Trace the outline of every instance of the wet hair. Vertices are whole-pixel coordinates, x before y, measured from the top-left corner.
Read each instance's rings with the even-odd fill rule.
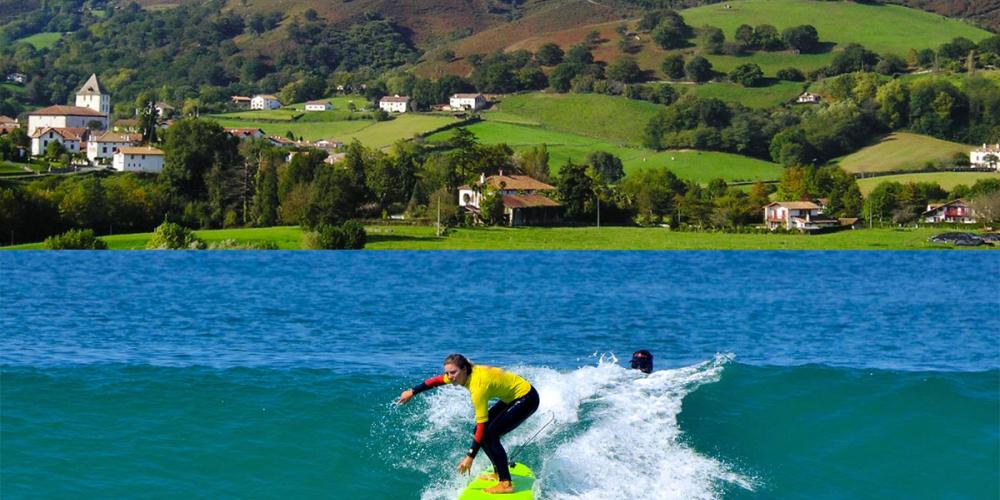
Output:
[[[653,356],[651,352],[647,350],[641,350],[634,352],[631,361],[631,368],[636,369],[648,374],[652,372],[653,368]]]
[[[466,357],[461,354],[454,353],[447,356],[444,360],[443,364],[451,364],[466,372],[467,374],[472,372],[473,365]]]

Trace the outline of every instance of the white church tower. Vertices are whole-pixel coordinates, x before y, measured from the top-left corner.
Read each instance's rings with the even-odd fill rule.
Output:
[[[103,92],[96,74],[92,74],[79,90],[76,94],[76,106],[89,108],[107,116],[110,114],[110,95]]]

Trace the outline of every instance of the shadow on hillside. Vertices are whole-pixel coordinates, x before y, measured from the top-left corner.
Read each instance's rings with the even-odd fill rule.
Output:
[[[835,48],[837,44],[833,42],[826,42],[820,41],[818,45],[817,49],[807,53],[812,54],[822,54],[831,52]]]

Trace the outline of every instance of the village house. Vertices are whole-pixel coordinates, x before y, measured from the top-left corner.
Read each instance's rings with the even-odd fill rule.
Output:
[[[486,100],[482,93],[456,93],[449,98],[449,107],[453,110],[466,110],[475,111],[483,108],[486,104]]]
[[[122,148],[134,146],[142,141],[142,136],[138,134],[118,133],[109,131],[98,137],[92,138],[86,144],[86,148],[87,158],[93,163],[106,163],[110,162],[116,152]]]
[[[505,220],[506,225],[515,226],[558,223],[561,212],[561,204],[542,194],[555,191],[555,187],[525,175],[505,175],[501,170],[497,176],[481,176],[477,187],[465,185],[459,187],[459,206],[475,216],[479,217],[479,209],[482,198],[482,190],[487,186],[498,191],[503,200]]]
[[[164,160],[164,152],[156,148],[147,146],[143,147],[124,147],[119,149],[113,156],[112,166],[116,171],[129,172],[159,173],[163,171]]]
[[[956,199],[946,203],[930,204],[927,206],[927,210],[920,215],[920,219],[927,223],[942,223],[973,224],[977,222],[976,216],[974,210],[969,206],[968,202],[962,199]]]
[[[111,129],[116,132],[137,132],[139,129],[139,124],[137,119],[117,119],[112,125]]]
[[[249,108],[253,99],[250,97],[234,95],[235,96],[231,96],[231,103],[239,107]]]
[[[265,134],[260,128],[226,128],[225,131],[231,135],[241,140],[264,138]]]
[[[80,152],[83,141],[85,141],[88,130],[85,128],[68,128],[62,127],[58,128],[48,127],[38,129],[35,133],[30,135],[31,141],[31,154],[37,156],[44,155],[47,147],[50,143],[55,142],[59,143],[65,148],[67,152],[74,154]]]
[[[821,98],[819,95],[812,93],[808,92],[804,92],[796,99],[796,103],[803,104],[810,104],[819,103]]]
[[[252,110],[273,110],[281,107],[281,104],[277,97],[273,95],[256,95],[251,99],[250,108]]]
[[[110,96],[102,91],[100,84],[95,74],[92,74],[76,94],[76,106],[58,105],[39,109],[29,113],[27,134],[32,137],[39,129],[46,128],[90,128],[90,124],[95,124],[99,130],[106,130],[108,126],[108,115],[110,111]]]
[[[27,79],[27,75],[18,72],[9,73],[6,77],[6,81],[17,84],[23,85]]]
[[[164,102],[157,102],[154,106],[160,118],[165,118],[173,115],[175,111],[175,108]]]
[[[41,128],[87,128],[91,122],[95,122],[99,125],[99,129],[103,130],[107,128],[107,116],[86,107],[58,105],[36,110],[30,113],[28,119],[28,128],[27,132],[30,137]]]
[[[331,103],[327,101],[319,100],[315,100],[313,101],[309,101],[305,103],[305,111],[328,111],[334,109]]]
[[[395,112],[404,113],[410,110],[410,97],[396,95],[394,96],[384,96],[379,102],[380,109],[390,112]]]
[[[266,139],[273,145],[279,147],[294,147],[298,145],[296,141],[288,139],[284,137],[278,136],[271,136]]]
[[[12,118],[2,115],[0,115],[0,135],[3,135],[9,133],[14,129],[19,128],[19,124],[16,119]]]
[[[787,230],[796,229],[802,231],[813,231],[821,229],[840,226],[840,220],[822,215],[821,207],[812,201],[781,201],[770,203],[764,206],[764,220],[766,227],[770,230],[783,229]]]
[[[344,143],[331,139],[322,139],[314,142],[313,146],[317,148],[328,150],[336,149],[342,147]]]
[[[1000,170],[1000,143],[995,144],[983,144],[981,148],[976,149],[970,152],[970,165],[974,168],[980,168],[996,170]]]

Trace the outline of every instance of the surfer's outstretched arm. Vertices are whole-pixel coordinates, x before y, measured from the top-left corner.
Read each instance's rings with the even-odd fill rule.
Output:
[[[441,375],[426,379],[424,381],[410,389],[406,390],[402,392],[397,404],[404,404],[410,400],[414,396],[431,388],[446,384],[447,382],[444,375]]]

